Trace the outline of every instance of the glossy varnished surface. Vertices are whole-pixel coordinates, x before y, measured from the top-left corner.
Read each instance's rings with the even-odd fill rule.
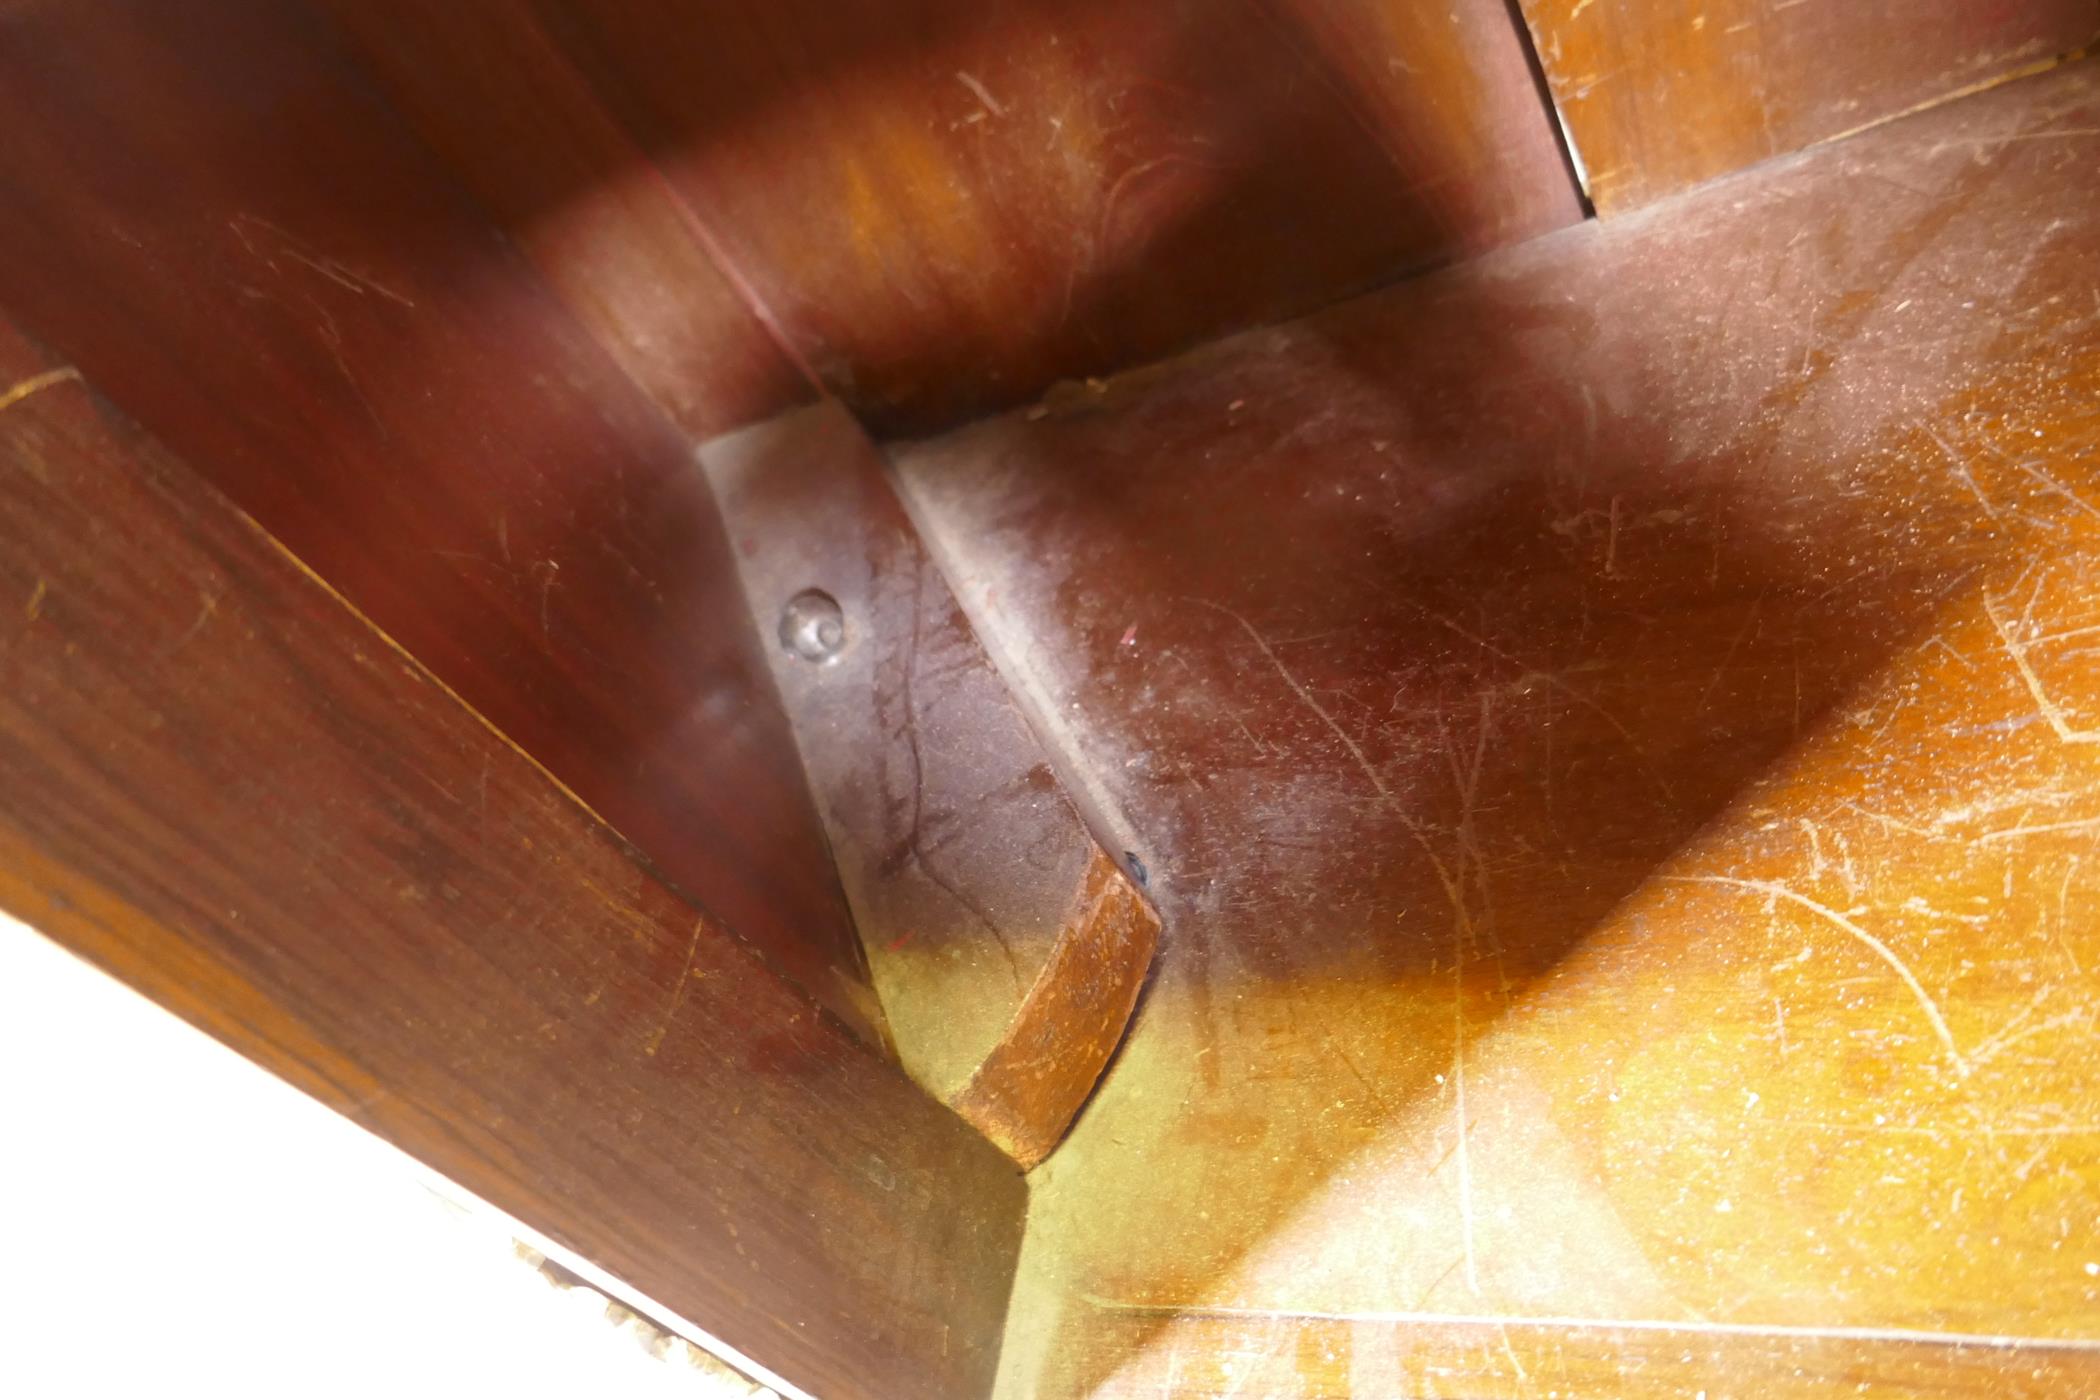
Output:
[[[2061,1400],[2089,1395],[2100,1361],[2084,1348],[2058,1342],[1820,1329],[1728,1328],[1697,1324],[1621,1324],[1433,1315],[1316,1315],[1139,1309],[1104,1311],[1083,1342],[1095,1363],[1123,1367],[1109,1393],[1146,1398],[1288,1396],[1295,1400],[1358,1400],[1389,1396],[1434,1400],[1545,1396],[1560,1400],[1681,1400],[1704,1393],[1712,1400],[1824,1400],[1828,1397],[1976,1396],[1997,1400]]]
[[[768,652],[903,1066],[1029,1167],[1055,1147],[1120,1039],[1155,946],[1158,918],[1089,830],[1028,718],[985,650],[898,501],[880,455],[842,406],[827,402],[711,442],[700,454],[730,530],[756,629]],[[829,654],[799,655],[782,643],[783,616],[813,589],[839,608],[840,640]]]
[[[355,56],[397,110],[499,222],[562,302],[682,430],[699,440],[770,416],[813,395],[812,385],[729,270],[718,263],[706,212],[683,200],[637,141],[617,122],[530,5],[507,0],[308,0],[337,21]]]
[[[697,8],[664,0],[543,0],[535,9],[614,114],[718,235],[724,253],[825,384],[874,424],[923,428],[1030,397],[1052,381],[1126,366],[1219,333],[1309,308],[1416,268],[1575,221],[1579,205],[1512,15],[1502,0],[1461,0],[1444,6],[1323,0],[774,0]]]
[[[0,328],[0,905],[794,1384],[826,1396],[981,1396],[992,1373],[1021,1224],[1024,1184],[1007,1159],[632,858],[613,833],[194,475],[93,396],[81,373]]]
[[[2100,39],[2100,7],[2091,0],[1710,0],[1692,6],[1673,0],[1519,0],[1568,133],[1587,168],[1590,195],[1607,217],[1667,194],[2048,62]]]
[[[243,0],[180,8],[128,0],[10,8],[0,20],[0,302],[294,550],[644,850],[668,876],[874,1040],[880,1019],[762,657],[752,642],[718,515],[690,471],[688,444],[572,319],[502,233],[341,54],[337,35],[295,7]],[[522,240],[537,255],[562,247],[558,228]],[[511,163],[484,172],[500,185]]]
[[[1681,1392],[1729,1393],[1733,1365],[1832,1395],[1855,1383],[2081,1395],[2095,1388],[2100,1261],[2094,969],[2100,967],[2100,669],[2092,648],[2100,583],[2100,75],[2087,65],[2007,86],[1614,223],[1567,233],[900,453],[902,481],[973,618],[1007,648],[1131,828],[1167,921],[1158,980],[1087,1118],[1040,1173],[1003,1381],[1006,1395],[1331,1394],[1345,1344],[1358,1393],[1610,1393],[1610,1367],[1658,1357],[1652,1324],[1686,1332]],[[2048,1344],[1958,1349],[1943,1333]]]

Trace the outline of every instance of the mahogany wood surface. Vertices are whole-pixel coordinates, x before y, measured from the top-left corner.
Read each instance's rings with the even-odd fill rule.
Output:
[[[805,1391],[826,1396],[982,1396],[993,1372],[1025,1207],[1025,1184],[1008,1159],[764,963],[724,925],[680,898],[579,802],[220,496],[93,392],[90,377],[0,324],[0,331],[0,905]]]
[[[499,228],[469,199],[309,14],[263,0],[176,7],[139,0],[11,7],[0,21],[0,303],[287,545],[632,840],[673,880],[874,1041],[881,1019],[765,663],[752,639],[719,516],[691,467],[688,442],[570,317]]]
[[[901,485],[986,645],[1013,655],[1131,831],[1165,920],[1155,984],[1084,1119],[1039,1172],[1001,1392],[1014,1397],[1334,1394],[1334,1349],[1357,1343],[1359,1393],[1493,1394],[1613,1393],[1610,1371],[1660,1365],[1655,1328],[1679,1329],[1692,1365],[1663,1372],[1680,1394],[2027,1393],[2090,1395],[2100,1384],[2100,609],[2100,67],[2087,61],[1940,107],[1621,219],[1583,226],[897,452]]]
[[[2100,4],[2082,0],[1704,0],[1520,0],[1559,111],[1587,172],[1589,195],[1606,217],[1771,157],[1779,156],[2050,61],[2100,39]]]
[[[707,211],[690,205],[607,108],[529,5],[510,0],[311,0],[336,20],[363,68],[463,186],[482,202],[569,310],[679,427],[697,441],[758,420],[813,397],[816,388],[719,254]]]
[[[927,428],[1032,397],[1052,382],[1124,367],[1225,331],[1296,313],[1415,269],[1576,221],[1582,213],[1516,19],[1502,0],[1420,6],[1405,0],[1164,0],[750,0],[699,7],[662,0],[540,0],[533,9],[626,129],[718,236],[722,252],[822,381],[879,432]]]

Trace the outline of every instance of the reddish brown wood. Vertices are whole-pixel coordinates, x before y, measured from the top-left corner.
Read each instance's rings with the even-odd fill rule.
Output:
[[[362,63],[454,176],[488,208],[569,310],[687,434],[704,439],[810,399],[814,388],[711,254],[704,213],[687,206],[646,153],[613,119],[528,6],[508,0],[451,0],[438,6],[401,0],[313,0],[341,24]]]
[[[1722,0],[1690,6],[1671,0],[1521,0],[1551,89],[1586,169],[1590,194],[1600,214],[1617,214],[1699,182],[1861,127],[2050,60],[2100,39],[2100,6],[2089,0]]]
[[[1026,1166],[1038,1164],[1062,1137],[1121,1038],[1154,952],[1159,920],[1090,831],[1058,774],[1058,763],[978,639],[895,496],[881,458],[843,407],[827,402],[710,443],[702,453],[734,539],[745,588],[787,709],[904,1066]],[[844,642],[830,658],[813,662],[779,644],[782,614],[810,589],[840,608]]]
[[[266,0],[217,0],[203,11],[128,0],[12,10],[0,30],[0,300],[616,825],[675,881],[866,1034],[879,1037],[879,1014],[762,659],[753,645],[720,523],[681,437],[598,349],[313,24]]]
[[[1005,1033],[952,1102],[957,1111],[1027,1169],[1040,1164],[1057,1147],[1125,1034],[1157,944],[1161,922],[1115,861],[1097,849],[1049,956]]]
[[[1134,6],[1117,0],[815,0],[692,7],[659,0],[546,0],[538,8],[623,122],[717,231],[730,259],[829,386],[878,428],[922,427],[1032,396],[1054,380],[1128,365],[1217,332],[1292,313],[1417,267],[1575,221],[1579,206],[1512,17],[1501,0],[1464,0],[1430,9],[1401,0],[1187,0]]]
[[[2100,194],[2100,69],[2088,61],[1941,107],[1622,219],[1564,232],[898,452],[899,482],[987,646],[1025,659],[1032,688],[1136,838],[1169,932],[1130,1036],[1073,1133],[1032,1183],[1031,1238],[1002,1369],[1012,1395],[1331,1394],[1316,1315],[1408,1314],[1365,1393],[1408,1394],[1409,1364],[1465,1393],[1551,1394],[1565,1376],[1516,1336],[1528,1383],[1504,1385],[1497,1329],[1570,1318],[1571,1387],[1636,1393],[1657,1352],[1617,1323],[1669,1323],[1700,1358],[1677,1393],[1785,1394],[1783,1347],[1736,1380],[1705,1331],[1850,1328],[1796,1358],[1800,1386],[1836,1397],[1864,1378],[1907,1394],[1918,1371],[1881,1365],[1911,1342],[1952,1390],[2086,1392],[2100,1315],[2100,1011]],[[1938,1333],[2027,1340],[2026,1347],[1932,1352]],[[1251,1314],[1207,1333],[1174,1316]]]
[[[0,904],[245,1053],[809,1392],[830,1396],[983,1396],[992,1376],[1024,1209],[1024,1183],[1002,1155],[631,857],[613,833],[194,475],[91,395],[85,381],[0,325],[0,647]]]

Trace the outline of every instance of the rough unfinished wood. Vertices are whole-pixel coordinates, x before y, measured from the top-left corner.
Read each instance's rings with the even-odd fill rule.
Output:
[[[1120,1040],[1153,955],[1159,919],[1088,827],[1029,718],[979,641],[894,493],[881,458],[843,407],[827,402],[707,444],[701,455],[733,537],[754,622],[766,645],[903,1065],[1025,1166],[1034,1166],[1058,1143]],[[839,610],[840,641],[828,657],[804,657],[784,645],[783,617],[813,590]]]
[[[689,446],[581,329],[308,16],[265,0],[174,7],[145,0],[89,0],[77,5],[13,7],[0,22],[0,301],[636,842],[673,880],[874,1041],[881,1021],[763,659],[752,642],[720,519],[690,468]]]
[[[769,0],[698,8],[665,0],[543,0],[548,27],[689,204],[709,217],[731,262],[828,386],[878,429],[923,428],[1031,397],[1055,380],[1124,367],[1212,335],[1306,309],[1421,266],[1575,221],[1581,211],[1513,17],[1502,0],[1355,4],[1316,0]]]
[[[1622,220],[1571,231],[902,452],[899,480],[987,644],[1027,658],[1031,683],[1131,830],[1171,933],[1129,1039],[1071,1138],[1039,1172],[1001,1391],[1013,1397],[1203,1394],[1230,1360],[1240,1395],[1331,1394],[1333,1318],[1404,1316],[1354,1354],[1360,1393],[1408,1393],[1411,1376],[1446,1375],[1461,1393],[1564,1394],[1597,1367],[1653,1360],[1652,1333],[1615,1341],[1625,1324],[1744,1329],[1776,1359],[1795,1329],[1839,1329],[1791,1362],[1814,1373],[1734,1389],[1723,1352],[1692,1368],[1679,1394],[1848,1393],[1859,1378],[1910,1394],[1920,1361],[1954,1393],[2093,1394],[2100,1323],[2100,649],[2100,70],[2084,63],[1915,116]],[[1580,1320],[1572,1378],[1539,1360],[1555,1320]],[[1506,1323],[1524,1371],[1494,1361]],[[1176,1316],[1251,1315],[1208,1332]]]
[[[1586,169],[1590,197],[1607,217],[1709,179],[2050,62],[2100,38],[2100,4],[2081,0],[1712,0],[1691,6],[1672,0],[1520,0],[1566,129]]]
[[[0,486],[0,905],[803,1389],[826,1396],[978,1398],[991,1378],[1024,1211],[1024,1182],[1002,1155],[632,858],[612,832],[203,483],[90,394],[87,382],[1,327]]]

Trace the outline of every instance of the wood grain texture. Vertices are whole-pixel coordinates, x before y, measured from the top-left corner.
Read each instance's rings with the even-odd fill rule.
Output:
[[[720,520],[691,469],[686,441],[567,315],[518,254],[312,24],[284,5],[230,0],[184,9],[127,0],[11,9],[0,23],[0,300],[632,839],[667,875],[873,1040],[881,1021],[763,659],[752,644]]]
[[[1720,0],[1691,7],[1668,0],[1520,0],[1553,95],[1587,172],[1590,196],[1601,215],[1618,214],[1700,182],[1911,110],[2080,49],[2100,37],[2100,7],[2091,0],[1852,0]]]
[[[1154,957],[1161,921],[1116,862],[1097,849],[1049,956],[1003,1036],[952,1101],[957,1112],[1026,1169],[1041,1165],[1064,1137],[1125,1034]]]
[[[1007,1159],[632,858],[613,833],[184,467],[90,395],[85,381],[1,328],[0,490],[0,904],[324,1101],[808,1391],[829,1396],[981,1396],[994,1365],[1024,1207],[1024,1185]]]
[[[486,206],[563,303],[679,427],[697,441],[773,415],[814,396],[815,388],[715,258],[703,214],[687,205],[632,137],[618,125],[529,7],[510,0],[451,0],[442,6],[395,0],[312,0],[339,23],[359,61],[461,184]]]
[[[542,0],[549,30],[693,209],[705,211],[731,261],[825,383],[879,431],[926,427],[1032,397],[1053,381],[1129,365],[1217,333],[1298,311],[1431,263],[1575,221],[1581,211],[1512,17],[1501,0],[1465,0],[1429,9],[1395,0],[1360,6],[1320,0],[1187,0],[1137,6],[1100,0],[819,0],[689,7],[658,0]]]
[[[755,624],[767,647],[902,1065],[1025,1166],[1037,1165],[1061,1139],[1121,1039],[1153,954],[1159,920],[1090,830],[1033,723],[978,639],[893,491],[882,458],[844,408],[830,401],[709,443],[701,455],[732,536]],[[781,617],[794,598],[817,589],[840,608],[844,643],[825,661],[805,659],[780,644]]]
[[[1324,1394],[1325,1362],[1309,1356],[1300,1389],[1234,1359],[1177,1348],[1181,1313],[1257,1314],[1229,1335],[1280,1349],[1325,1339],[1290,1320],[1428,1315],[1364,1393],[1404,1393],[1406,1376],[1443,1368],[1479,1392],[1550,1395],[1558,1375],[1518,1342],[1530,1380],[1479,1355],[1494,1329],[1441,1327],[1434,1319],[1839,1329],[1945,1350],[1946,1382],[1983,1395],[2023,1385],[2029,1354],[2100,1337],[2100,69],[2089,63],[2002,87],[1711,187],[1638,217],[1556,235],[898,453],[899,481],[987,645],[1026,657],[1034,687],[1141,844],[1169,934],[1138,1021],[1072,1137],[1034,1177],[1028,1257],[1001,1392],[1062,1396],[1177,1393],[1233,1360],[1246,1395]],[[1840,1395],[1893,1352],[1832,1338],[1800,1386]],[[1940,1334],[2028,1340],[2040,1351],[1958,1356]],[[2048,1361],[2050,1394],[2087,1394],[2093,1377]],[[1686,1375],[1685,1393],[1766,1394]]]

